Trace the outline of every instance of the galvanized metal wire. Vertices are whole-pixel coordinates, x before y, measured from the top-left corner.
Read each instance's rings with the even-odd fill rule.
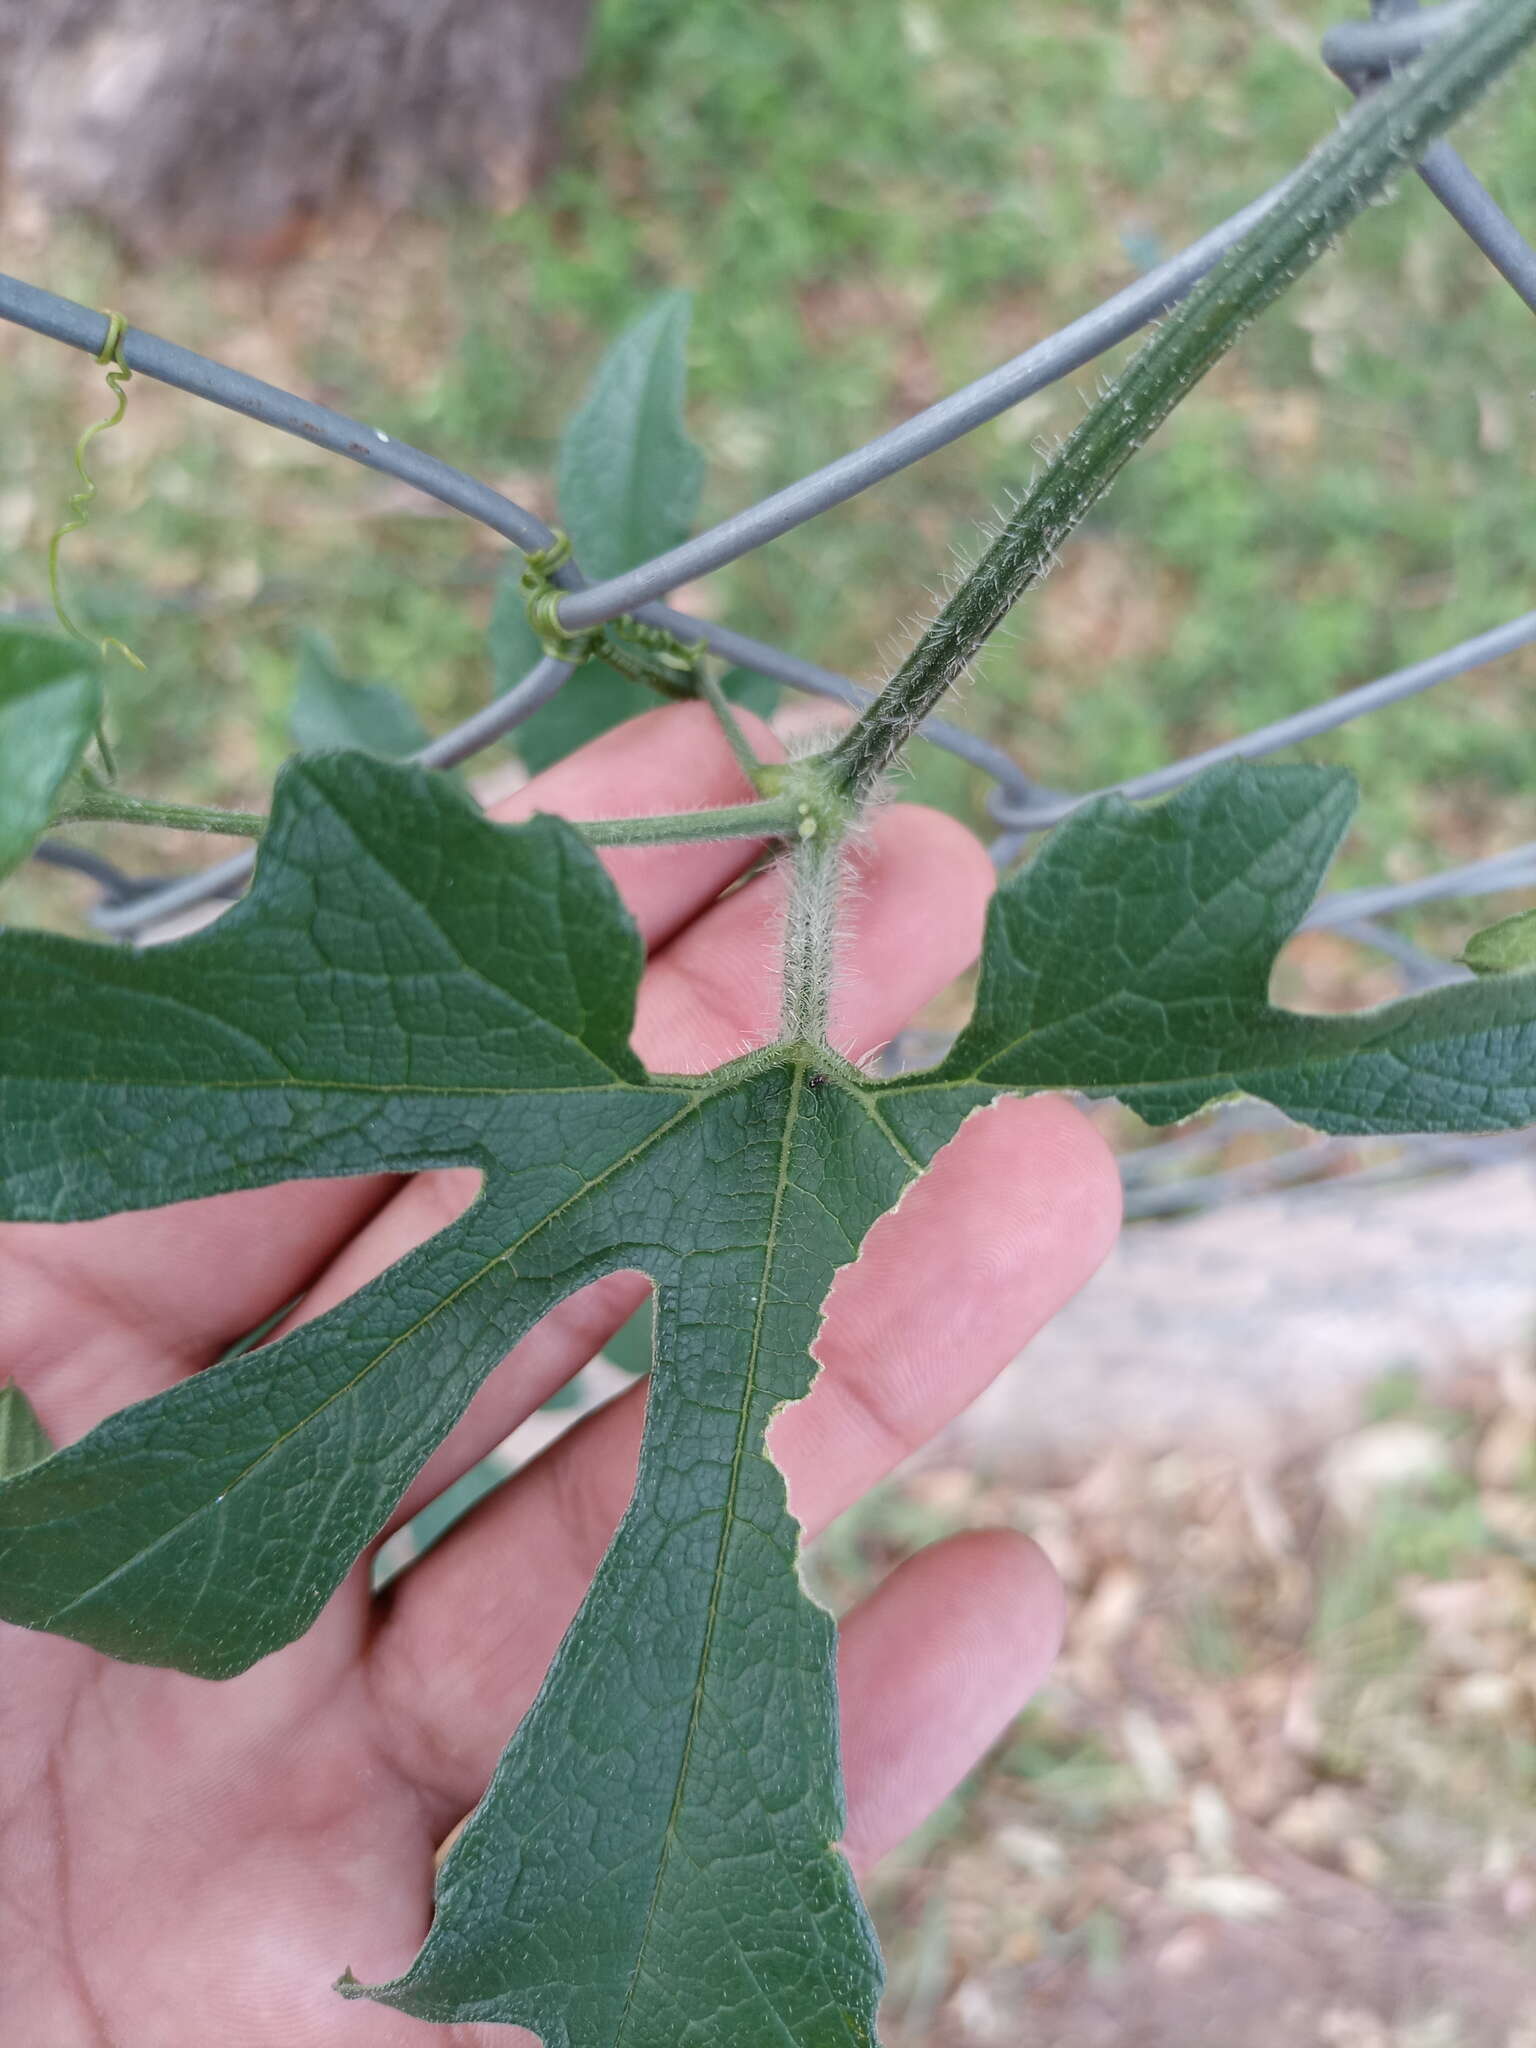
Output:
[[[871,488],[1097,358],[1175,305],[1290,189],[1293,173],[1189,246],[1065,327],[905,422],[647,563],[592,585],[571,560],[557,570],[560,624],[574,633],[628,614],[706,644],[719,658],[800,691],[861,708],[873,693],[798,654],[673,609],[664,598]],[[382,472],[493,530],[525,552],[548,548],[556,536],[544,522],[501,492],[383,431],[131,327],[121,337],[120,358],[129,368]],[[1506,656],[1536,641],[1536,612],[1528,612],[1439,654],[1115,787],[1133,800],[1164,794],[1219,760],[1260,757],[1311,739]],[[1307,925],[1331,928],[1395,962],[1408,989],[1454,977],[1461,971],[1429,957],[1380,919],[1426,901],[1536,887],[1535,843],[1404,884],[1332,893],[1315,906]],[[929,718],[922,735],[993,778],[994,856],[1001,866],[1094,794],[1046,789],[1000,748],[943,718]],[[1170,1178],[1170,1144],[1126,1161],[1131,1213],[1156,1214],[1258,1188],[1335,1176],[1339,1144],[1310,1142],[1253,1167]],[[239,893],[252,868],[247,852],[166,884],[137,883],[92,855],[90,864],[49,842],[40,856],[93,873],[104,889],[93,919],[107,933],[134,939],[201,903]],[[1373,20],[1335,27],[1322,41],[1323,59],[1353,93],[1366,92],[1465,14],[1468,0],[1419,12],[1413,0],[1373,0]],[[1536,312],[1536,253],[1450,145],[1440,141],[1416,167],[1423,182],[1528,306]],[[424,747],[415,758],[428,767],[457,766],[518,726],[569,681],[572,665],[545,656],[513,688]],[[0,317],[94,355],[109,332],[107,315],[0,274]],[[1375,1177],[1491,1156],[1487,1142],[1417,1140],[1360,1169]],[[1232,1116],[1178,1139],[1181,1161],[1204,1145],[1218,1159]]]

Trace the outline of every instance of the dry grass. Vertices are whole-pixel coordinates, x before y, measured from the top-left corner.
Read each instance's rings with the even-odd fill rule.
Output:
[[[834,1532],[821,1568],[841,1601],[922,1541],[956,1528],[1004,1524],[1031,1529],[1059,1564],[1075,1616],[1056,1677],[1004,1746],[879,1880],[874,1901],[891,1955],[888,2048],[1102,2048],[1183,2048],[1205,2042],[1279,2048],[1514,2048],[1536,2040],[1536,1592],[1536,1373],[1514,1358],[1429,1405],[1409,1386],[1384,1386],[1357,1431],[1340,1441],[1291,1443],[1260,1464],[1218,1454],[1109,1457],[1048,1482],[941,1466],[920,1469]]]

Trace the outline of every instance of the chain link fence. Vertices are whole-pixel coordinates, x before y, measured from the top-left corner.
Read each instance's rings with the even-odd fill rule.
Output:
[[[721,661],[857,710],[873,695],[843,675],[718,623],[673,610],[666,597],[859,494],[1092,362],[1175,306],[1291,188],[1288,177],[1175,256],[1033,347],[892,429],[654,559],[604,582],[588,583],[573,560],[555,570],[561,627],[574,634],[626,615],[706,645]],[[1262,1107],[1239,1103],[1123,1161],[1130,1215],[1157,1216],[1280,1187],[1333,1182],[1347,1172],[1358,1182],[1453,1170],[1536,1148],[1530,1137],[1324,1140],[1301,1134]],[[549,548],[557,536],[541,519],[488,485],[381,431],[140,330],[126,328],[118,352],[127,367],[390,476],[489,528],[526,553]],[[1266,756],[1381,711],[1536,642],[1536,609],[1437,654],[1225,743],[1112,787],[1131,799],[1161,796],[1218,761]],[[1391,962],[1406,992],[1461,977],[1465,971],[1427,955],[1385,920],[1430,901],[1536,888],[1536,841],[1407,883],[1325,894],[1303,926],[1329,929]],[[88,874],[102,889],[91,920],[108,935],[140,942],[173,917],[243,891],[255,856],[246,852],[173,882],[135,881],[98,856],[46,841],[35,857]],[[1011,865],[1038,835],[1105,790],[1072,793],[1040,785],[1002,749],[942,718],[929,718],[922,737],[990,776],[994,861]],[[1416,0],[1373,0],[1373,20],[1336,26],[1322,41],[1323,60],[1354,94],[1363,94],[1469,12],[1470,0],[1420,11]],[[1417,166],[1418,176],[1529,308],[1536,314],[1536,253],[1448,143],[1436,142]],[[430,742],[412,758],[429,767],[457,767],[512,731],[562,689],[574,667],[546,655],[504,695]],[[108,315],[0,274],[0,317],[95,356],[111,331]],[[906,1033],[887,1053],[892,1070],[930,1060],[940,1047],[928,1034]],[[1236,1167],[1224,1164],[1233,1137],[1259,1134],[1267,1156]]]

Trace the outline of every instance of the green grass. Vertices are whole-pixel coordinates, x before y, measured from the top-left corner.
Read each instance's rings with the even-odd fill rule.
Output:
[[[610,0],[568,121],[565,163],[532,204],[507,217],[448,213],[323,247],[276,281],[128,275],[85,233],[64,229],[12,260],[40,281],[340,404],[550,508],[547,483],[557,431],[608,338],[656,288],[695,288],[692,425],[710,456],[707,517],[744,505],[1018,351],[1201,230],[1282,171],[1335,117],[1341,95],[1304,49],[1337,10],[1291,6],[1297,44],[1260,26],[1269,10],[1204,4],[1157,12],[1111,0],[1021,10],[996,0],[830,10],[806,0],[676,10],[653,0]],[[1531,318],[1413,180],[1272,314],[1134,466],[1045,590],[1000,636],[958,712],[1050,782],[1080,787],[1134,773],[1428,653],[1527,607],[1533,367]],[[395,680],[435,726],[485,699],[484,625],[501,546],[455,519],[419,518],[388,485],[137,380],[125,428],[99,449],[96,517],[67,555],[71,589],[142,652],[149,675],[115,674],[115,720],[128,787],[249,805],[281,759],[300,629],[328,632],[349,672]],[[1097,368],[713,579],[715,613],[872,682],[986,521],[1079,415]],[[1536,758],[1527,714],[1536,661],[1528,655],[1312,745],[1308,754],[1353,767],[1367,794],[1343,878],[1397,877],[1536,835]],[[73,435],[101,405],[100,372],[41,339],[5,334],[0,575],[13,603],[41,603],[45,539],[65,494]],[[1536,187],[1536,124],[1518,118],[1529,75],[1462,138],[1478,169],[1518,218]],[[976,818],[986,784],[931,753],[916,769],[920,793]],[[74,884],[15,884],[17,913],[69,917]],[[123,847],[163,866],[188,860],[185,842]],[[1452,951],[1473,917],[1453,909],[1435,929]],[[144,604],[196,590],[193,612]]]
[[[1027,1708],[1019,1718],[996,1762],[998,1772],[1027,1786],[1031,1798],[1051,1823],[1065,1831],[1091,1832],[1116,1816],[1135,1811],[1146,1803],[1146,1794],[1129,1765],[1111,1752],[1093,1732],[1066,1728],[1054,1717],[1048,1695]]]

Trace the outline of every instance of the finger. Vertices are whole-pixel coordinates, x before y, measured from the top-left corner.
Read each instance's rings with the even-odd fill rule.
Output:
[[[0,1226],[0,1356],[23,1382],[55,1439],[68,1441],[111,1411],[152,1394],[199,1367],[319,1278],[330,1261],[401,1185],[395,1176],[297,1182],[81,1224]],[[706,706],[663,708],[604,736],[494,807],[493,816],[513,822],[541,809],[582,817],[625,815],[638,808],[679,809],[734,801],[749,793],[739,766]],[[757,849],[751,841],[611,851],[602,855],[649,944],[661,945],[749,865]],[[759,751],[772,755],[777,746],[767,727],[749,720]]]
[[[1059,1647],[1065,1618],[1064,1597],[1054,1567],[1032,1541],[1009,1530],[961,1535],[931,1546],[906,1562],[845,1619],[839,1635],[839,1682],[847,1813],[844,1849],[860,1875],[901,1842],[946,1798],[1008,1728],[1048,1673]]]
[[[807,1400],[783,1414],[770,1433],[770,1452],[786,1475],[792,1510],[812,1536],[973,1400],[1092,1273],[1112,1242],[1119,1215],[1119,1176],[1098,1132],[1069,1103],[1045,1097],[1001,1103],[970,1121],[896,1211],[882,1219],[832,1290],[817,1354],[825,1367]],[[401,1580],[375,1652],[383,1696],[425,1771],[442,1770],[450,1796],[469,1797],[510,1726],[508,1701],[530,1699],[629,1500],[643,1422],[645,1390],[638,1387],[580,1424],[491,1498]],[[506,1599],[506,1562],[536,1552],[540,1571],[518,1604]]]
[[[204,1365],[310,1283],[335,1247],[386,1200],[394,1182],[379,1177],[363,1182],[310,1182],[292,1188],[251,1190],[76,1224],[11,1224],[0,1230],[0,1370],[21,1382],[55,1442],[72,1441],[104,1416],[161,1389]]]
[[[856,1050],[879,1044],[974,958],[993,872],[972,834],[937,812],[902,806],[882,816],[860,857],[845,955],[851,992],[835,1011],[835,1027]],[[711,907],[652,961],[641,988],[635,1046],[654,1070],[703,1071],[772,1034],[778,1002],[774,940],[782,913],[782,878],[772,872]],[[389,1524],[393,1529],[446,1487],[577,1371],[647,1296],[648,1283],[634,1275],[608,1278],[557,1308],[481,1389],[460,1424],[419,1475]],[[460,1214],[477,1190],[478,1176],[462,1172],[417,1176],[342,1254],[303,1303],[303,1318],[334,1305]]]
[[[1062,1097],[1004,1098],[969,1121],[897,1208],[873,1227],[857,1259],[834,1282],[816,1354],[824,1367],[806,1400],[783,1413],[770,1432],[769,1451],[788,1479],[791,1509],[808,1529],[818,1530],[974,1401],[1095,1273],[1118,1236],[1122,1197],[1118,1167],[1102,1136],[1081,1112]]]

